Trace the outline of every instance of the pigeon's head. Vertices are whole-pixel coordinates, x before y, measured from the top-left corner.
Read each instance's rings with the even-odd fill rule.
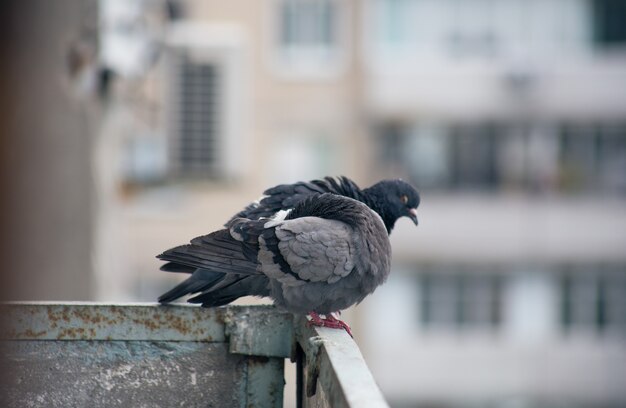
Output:
[[[400,179],[393,180],[383,180],[364,190],[369,206],[380,215],[389,233],[398,219],[405,216],[411,219],[417,226],[418,222],[416,210],[420,202],[420,197],[416,189],[408,183]]]

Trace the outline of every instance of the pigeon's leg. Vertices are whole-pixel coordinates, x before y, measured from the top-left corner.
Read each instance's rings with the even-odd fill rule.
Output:
[[[314,312],[310,312],[309,315],[311,318],[307,324],[309,325],[307,326],[312,326],[323,327],[324,325],[324,323],[322,319],[318,314]]]
[[[323,320],[316,312],[309,312],[311,319],[308,323],[309,326],[328,327],[328,328],[343,329],[352,337],[353,337],[351,330],[348,324],[342,321],[337,319],[331,314],[325,315],[325,318]]]
[[[333,327],[339,328],[343,328],[352,338],[353,336],[350,326],[346,323],[339,319],[335,318],[335,316],[331,313],[327,315],[325,320],[327,324],[331,324],[335,326]],[[336,313],[340,314],[340,311]],[[328,326],[326,327],[330,327],[332,326]]]

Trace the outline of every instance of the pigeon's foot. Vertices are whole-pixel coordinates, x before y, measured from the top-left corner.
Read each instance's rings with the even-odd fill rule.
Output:
[[[337,329],[344,329],[352,338],[353,336],[350,326],[346,323],[334,317],[332,313],[327,315],[323,318],[320,317],[320,315],[314,312],[310,312],[309,315],[311,318],[308,323],[309,326],[327,327]]]

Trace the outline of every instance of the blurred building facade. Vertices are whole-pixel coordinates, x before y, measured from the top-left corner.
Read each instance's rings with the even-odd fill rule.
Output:
[[[385,1],[368,2],[365,62],[366,104],[374,123],[379,171],[387,175],[402,174],[424,190],[420,232],[399,229],[393,240],[399,278],[368,304],[368,317],[385,323],[371,325],[367,338],[374,339],[370,355],[382,386],[397,402],[465,405],[471,400],[494,406],[622,406],[625,402],[626,266],[625,262],[626,102],[626,10],[623,3],[608,1]],[[409,314],[392,318],[380,316],[390,310],[411,310]]]
[[[102,2],[111,65],[127,69],[105,117],[103,134],[125,134],[108,140],[99,152],[99,192],[113,198],[100,213],[96,256],[98,298],[109,300],[151,300],[180,278],[159,272],[154,254],[214,229],[272,184],[344,173],[364,185],[385,177],[402,177],[413,182],[423,193],[419,228],[400,221],[393,233],[394,271],[388,283],[349,315],[373,372],[390,401],[397,406],[615,406],[626,405],[626,72],[626,8],[617,0],[341,0],[185,1],[158,3],[163,7],[132,8],[111,0]],[[143,62],[127,61],[129,44],[114,45],[124,19],[144,26]],[[110,166],[120,154],[124,159],[114,172]]]

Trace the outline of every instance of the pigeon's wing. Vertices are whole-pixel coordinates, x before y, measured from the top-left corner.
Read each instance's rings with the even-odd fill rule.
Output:
[[[186,273],[192,274],[192,273],[196,271],[197,268],[184,265],[178,264],[174,262],[168,262],[160,267],[160,270],[167,272]]]
[[[168,270],[176,270],[187,271],[193,268],[209,270],[213,272],[232,274],[253,275],[258,273],[256,260],[258,249],[258,237],[263,231],[263,222],[257,221],[239,220],[229,229],[223,229],[204,236],[194,238],[190,244],[180,246],[167,250],[156,258],[170,262],[163,266]]]
[[[289,286],[297,286],[312,282],[335,283],[352,272],[355,266],[354,260],[355,252],[355,234],[352,228],[341,221],[324,219],[316,217],[303,217],[297,219],[278,222],[273,228],[267,228],[265,232],[260,239],[260,248],[258,257],[261,269],[267,276]],[[270,220],[269,225],[275,223]]]
[[[256,220],[262,218],[269,218],[281,210],[286,210],[292,208],[304,199],[315,194],[332,193],[360,200],[362,191],[354,182],[345,176],[342,176],[337,179],[329,177],[323,179],[306,182],[299,182],[292,184],[284,184],[276,186],[264,191],[265,196],[260,201],[251,204],[237,214],[224,225],[230,226],[232,222],[238,218],[244,218]]]

